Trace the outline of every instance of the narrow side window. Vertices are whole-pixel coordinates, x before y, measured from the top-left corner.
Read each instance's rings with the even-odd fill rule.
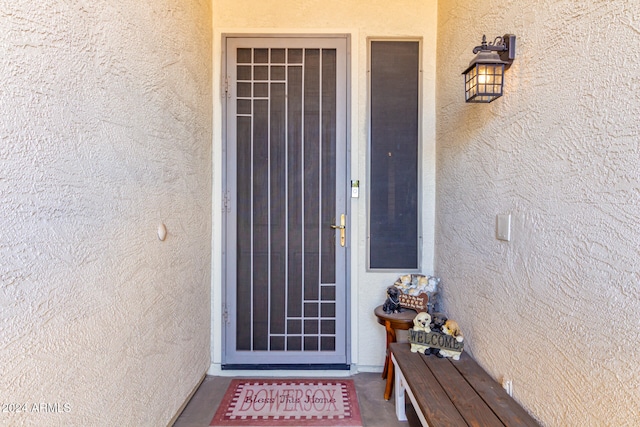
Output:
[[[370,133],[369,174],[369,269],[419,270],[419,133],[419,79],[420,43],[416,41],[370,41]]]

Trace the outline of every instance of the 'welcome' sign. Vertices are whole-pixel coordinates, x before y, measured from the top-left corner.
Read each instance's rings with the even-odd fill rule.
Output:
[[[435,348],[457,352],[462,352],[463,350],[464,342],[458,342],[453,336],[435,332],[416,331],[410,328],[409,333],[409,343],[426,346],[431,348]]]

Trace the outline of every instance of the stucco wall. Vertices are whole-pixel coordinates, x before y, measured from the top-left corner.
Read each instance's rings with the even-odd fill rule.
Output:
[[[436,270],[445,285],[445,304],[450,315],[458,320],[466,336],[466,347],[498,380],[504,376],[513,380],[515,396],[547,426],[637,426],[640,409],[640,368],[638,364],[640,333],[640,180],[638,136],[640,132],[640,1],[481,1],[449,0],[439,2],[438,37]],[[483,32],[490,38],[510,32],[518,36],[517,58],[506,76],[505,96],[488,105],[464,104],[462,72],[473,56],[471,49],[480,43]],[[495,239],[496,214],[512,213],[512,242]]]
[[[351,236],[350,246],[352,265],[351,277],[352,361],[364,370],[380,370],[384,360],[385,330],[376,323],[372,310],[384,301],[386,287],[392,284],[400,273],[370,273],[366,272],[367,176],[367,147],[368,127],[367,116],[368,76],[367,71],[368,37],[400,37],[421,38],[423,43],[422,78],[422,181],[423,199],[422,222],[424,226],[422,260],[423,272],[431,274],[433,267],[433,237],[435,182],[435,86],[436,0],[399,0],[390,2],[386,0],[308,0],[304,1],[276,0],[255,1],[249,0],[213,0],[214,52],[214,166],[221,161],[222,98],[219,93],[222,33],[287,34],[317,34],[322,33],[349,34],[351,38],[351,104],[350,109],[351,136],[351,179],[360,181],[361,190],[359,199],[351,199],[351,211],[349,229]],[[213,260],[214,266],[212,310],[214,314],[212,327],[214,364],[211,373],[219,366],[221,354],[220,334],[221,330],[220,298],[222,282],[219,265],[221,254],[220,241],[213,241]],[[214,202],[220,200],[221,176],[214,172]],[[221,234],[220,210],[214,210],[214,236]]]
[[[26,404],[23,413],[0,412],[0,425],[157,426],[168,423],[209,366],[211,171],[211,12],[209,1],[152,0],[95,2],[53,0],[36,4],[27,0],[0,1],[0,113],[0,365],[0,403]],[[155,233],[160,222],[167,226],[168,236],[162,243]]]

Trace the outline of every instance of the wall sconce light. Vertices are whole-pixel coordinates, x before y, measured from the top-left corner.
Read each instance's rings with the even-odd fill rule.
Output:
[[[482,44],[473,48],[473,53],[476,54],[469,66],[463,73],[465,77],[465,101],[469,103],[489,103],[503,95],[504,71],[509,68],[515,57],[516,37],[515,35],[508,34],[501,37],[497,37],[492,43],[487,43],[485,34],[483,35]]]

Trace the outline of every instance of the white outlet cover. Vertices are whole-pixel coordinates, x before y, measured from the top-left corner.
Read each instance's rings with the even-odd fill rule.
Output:
[[[502,384],[502,386],[509,396],[513,396],[513,384],[512,380],[508,379],[503,379]]]
[[[496,228],[496,235],[497,239],[505,241],[510,241],[511,215],[509,214],[503,214],[497,215]]]

